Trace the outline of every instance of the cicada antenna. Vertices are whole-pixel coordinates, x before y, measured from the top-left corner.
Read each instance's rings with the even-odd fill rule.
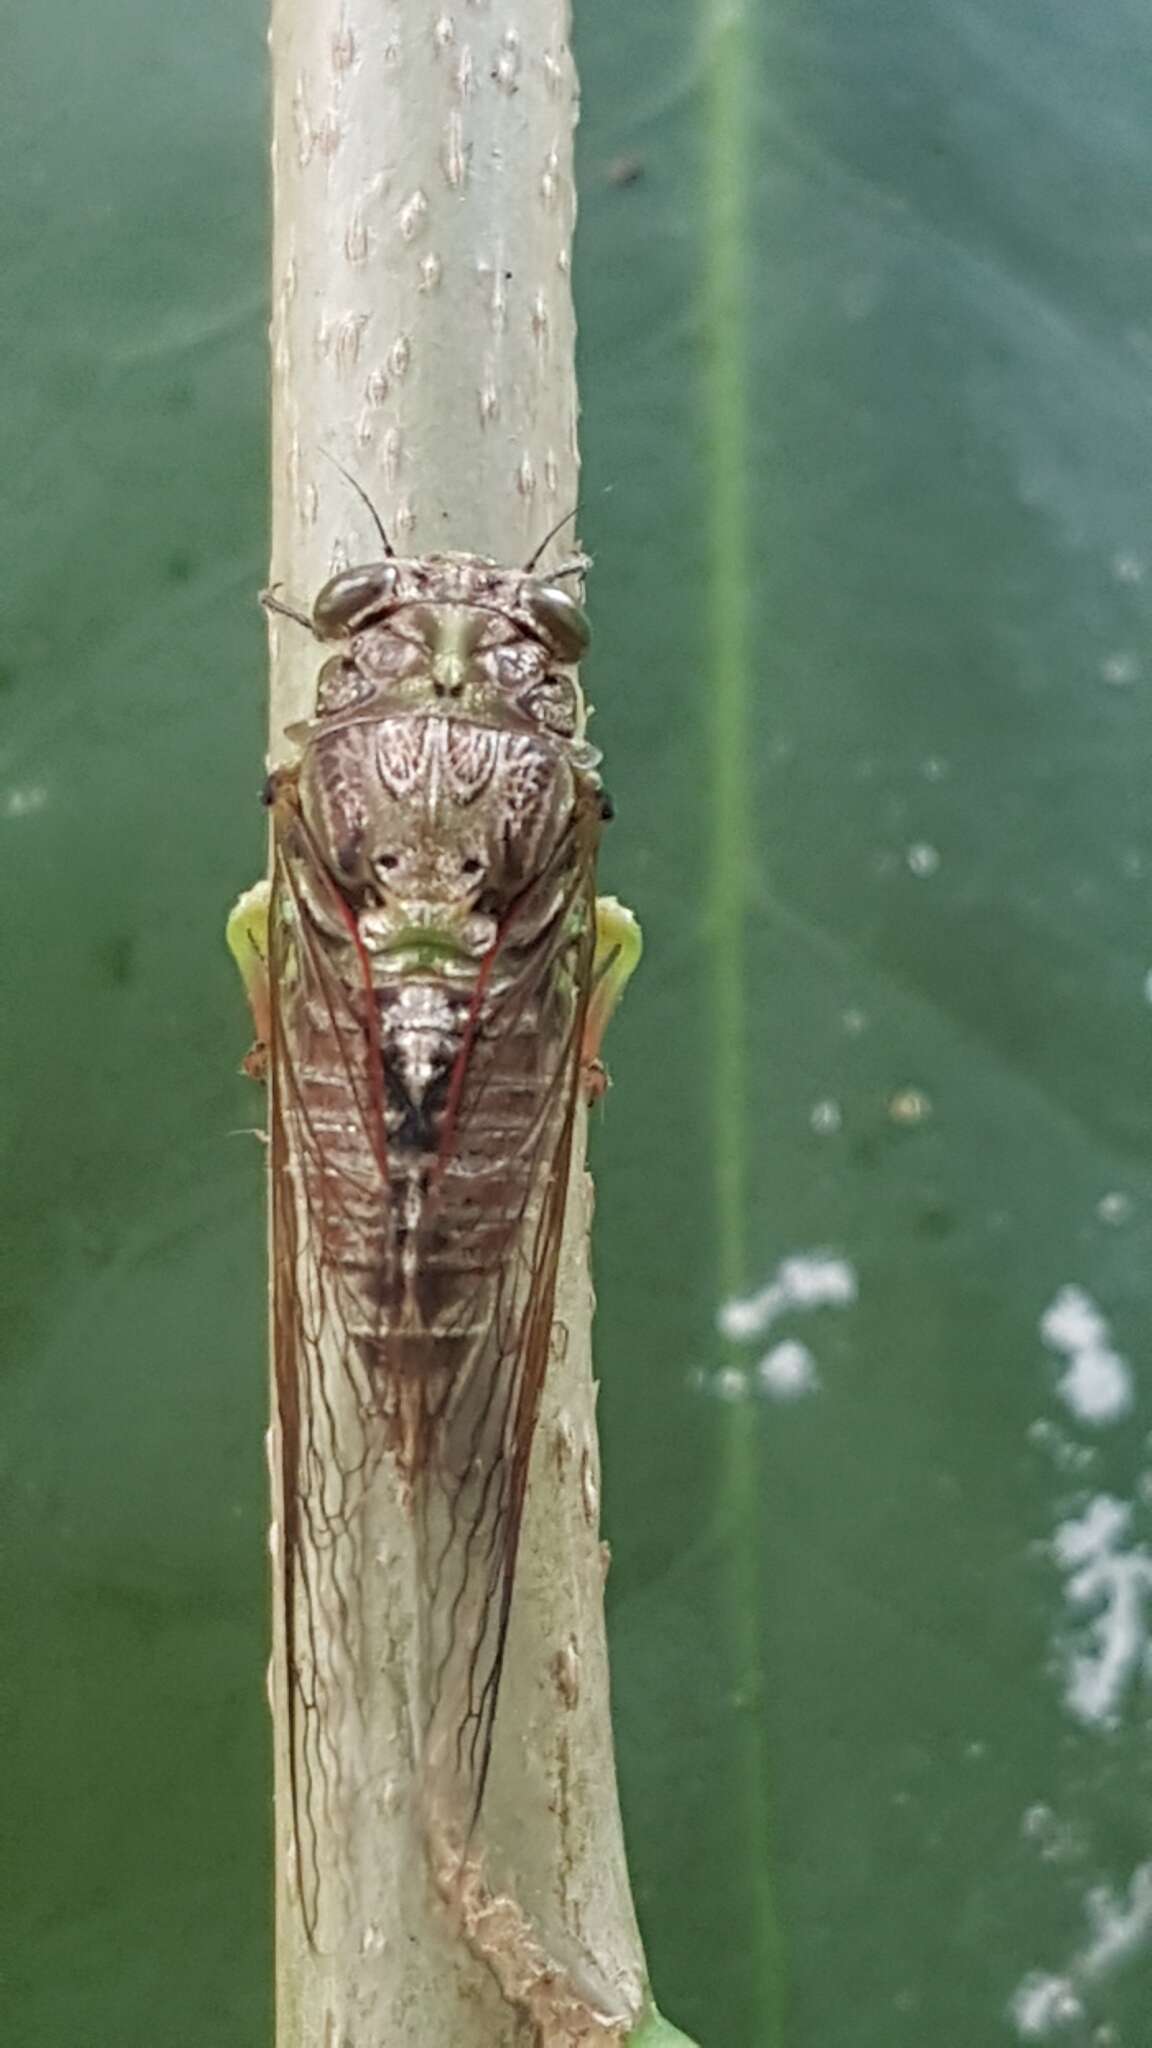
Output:
[[[566,525],[577,518],[579,507],[575,506],[550,529],[523,567],[523,573],[530,574],[551,542]]]
[[[344,478],[364,504],[370,515],[380,539],[386,558],[393,559],[395,552],[377,508],[366,491],[356,478],[333,456],[326,450],[320,450]]]

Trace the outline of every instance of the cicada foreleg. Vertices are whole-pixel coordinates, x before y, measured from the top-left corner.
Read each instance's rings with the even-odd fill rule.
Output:
[[[262,1081],[266,1078],[270,1027],[269,938],[270,882],[265,878],[241,894],[230,913],[226,927],[226,939],[241,976],[253,1020],[255,1040],[244,1062],[244,1070],[251,1078]]]
[[[260,604],[267,614],[283,617],[301,626],[314,637],[318,637],[313,620],[310,614],[278,597],[277,592],[278,586],[271,586],[260,592]]]
[[[589,996],[585,1016],[581,1055],[581,1063],[586,1099],[591,1103],[600,1099],[610,1083],[600,1055],[604,1032],[639,961],[643,946],[641,929],[635,915],[614,897],[598,897],[596,903],[596,937]]]

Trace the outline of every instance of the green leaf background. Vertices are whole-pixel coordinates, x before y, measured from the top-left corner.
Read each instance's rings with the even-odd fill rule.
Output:
[[[617,806],[605,877],[643,916],[648,952],[611,1044],[614,1087],[597,1133],[602,1400],[616,1721],[632,1866],[660,2004],[706,2048],[973,2048],[1017,2038],[1147,2048],[1152,1937],[1148,1651],[1152,1093],[1149,1061],[1152,486],[1152,16],[1137,0],[577,1],[584,106],[578,267],[587,541],[596,557],[591,688]],[[260,863],[264,641],[254,602],[266,558],[264,16],[251,1],[42,3],[7,23],[2,103],[4,317],[0,827],[7,1068],[3,1205],[5,1803],[17,1859],[4,1917],[9,2037],[26,2048],[250,2048],[270,2031],[260,1166],[222,917]],[[1128,1412],[1093,1427],[1074,1411],[1042,1318],[1069,1285],[1092,1299]],[[824,1249],[848,1263],[857,1298],[784,1315],[755,1342],[720,1335],[721,1302],[765,1290],[787,1258]],[[1107,1496],[1127,1515],[1090,1595],[1112,1633],[1094,1642],[1057,1546]],[[819,1385],[789,1402],[762,1387],[757,1361],[782,1342],[808,1346]],[[1069,1704],[1075,1660],[1119,1652],[1095,1719]]]

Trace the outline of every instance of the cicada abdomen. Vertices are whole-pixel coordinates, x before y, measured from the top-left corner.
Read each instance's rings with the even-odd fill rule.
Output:
[[[386,1458],[410,1509],[420,1585],[414,1735],[422,1800],[444,1838],[466,1844],[484,1796],[529,1459],[547,1357],[595,935],[594,868],[602,801],[571,670],[588,637],[582,611],[557,584],[459,555],[382,563],[336,576],[315,601],[312,630],[339,647],[321,672],[314,719],[294,732],[301,760],[270,784],[275,847],[269,945],[275,1352],[282,1490],[290,1767],[300,1896],[310,1937],[323,1939],[327,1853],[354,1770],[329,1723],[355,1719],[357,1574],[365,1567],[358,1518],[366,1488]]]

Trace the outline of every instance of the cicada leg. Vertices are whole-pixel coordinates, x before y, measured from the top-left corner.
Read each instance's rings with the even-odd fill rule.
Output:
[[[226,924],[226,939],[241,976],[253,1018],[255,1041],[244,1062],[244,1071],[252,1078],[262,1082],[266,1078],[270,1021],[270,1001],[268,949],[270,882],[265,878],[243,893],[234,905]]]
[[[317,637],[313,621],[310,615],[299,608],[279,598],[276,593],[279,587],[275,585],[261,591],[259,601],[266,613],[286,618],[301,626],[315,637]]]
[[[641,957],[643,943],[641,929],[633,913],[613,897],[598,897],[596,904],[596,938],[591,987],[585,1018],[581,1057],[585,1094],[589,1104],[600,1100],[610,1083],[600,1055],[603,1038],[609,1021]]]

